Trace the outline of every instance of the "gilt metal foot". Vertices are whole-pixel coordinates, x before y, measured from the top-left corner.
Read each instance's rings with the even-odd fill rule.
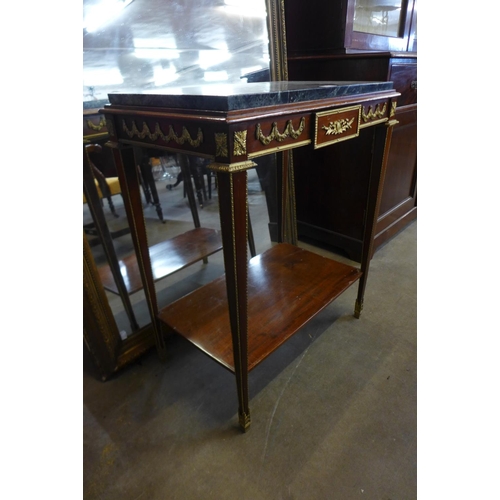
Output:
[[[358,319],[360,318],[361,312],[363,308],[363,302],[361,301],[356,300],[355,304],[354,317]]]
[[[240,427],[243,432],[247,432],[251,424],[251,420],[250,415],[249,413],[244,413],[240,412],[238,413],[239,417],[239,423]]]

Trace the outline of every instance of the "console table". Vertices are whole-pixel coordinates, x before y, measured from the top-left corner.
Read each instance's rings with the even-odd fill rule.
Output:
[[[121,185],[144,290],[155,331],[156,345],[161,359],[166,355],[162,330],[180,334],[235,375],[239,407],[239,424],[245,432],[250,426],[248,373],[313,317],[354,283],[359,282],[354,314],[358,318],[362,309],[382,185],[393,126],[398,122],[393,119],[398,95],[391,82],[265,82],[232,85],[188,87],[167,90],[163,93],[109,94],[109,103],[100,112],[104,113]],[[137,174],[132,151],[133,146],[163,149],[212,159],[210,167],[217,176],[225,275],[160,309],[157,303]],[[359,269],[296,247],[295,216],[292,157],[290,150],[301,147],[315,148],[334,147],[339,141],[354,140],[361,134],[372,134],[372,151],[361,264]],[[278,180],[279,219],[279,242],[265,252],[248,260],[247,252],[248,220],[247,169],[255,166],[252,158],[278,152],[282,159]]]

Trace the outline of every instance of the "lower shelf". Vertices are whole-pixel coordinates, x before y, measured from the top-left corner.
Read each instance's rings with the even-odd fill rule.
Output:
[[[356,268],[321,256],[289,244],[279,244],[250,260],[248,270],[248,371],[255,367],[325,307],[360,278],[362,272]],[[234,372],[233,354],[225,280],[222,276],[162,309],[158,317],[166,326],[185,338],[225,367]]]
[[[222,249],[222,242],[219,230],[204,228],[196,228],[169,240],[153,245],[149,250],[154,281],[157,281],[198,261]],[[136,255],[133,254],[119,261],[120,270],[128,293],[131,294],[143,288],[139,270],[137,263]],[[106,265],[99,268],[99,274],[104,288],[112,293],[119,294],[110,266]]]

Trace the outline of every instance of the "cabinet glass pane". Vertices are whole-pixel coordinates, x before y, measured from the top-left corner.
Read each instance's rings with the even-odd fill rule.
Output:
[[[385,36],[396,37],[400,36],[400,30],[402,19],[402,14],[403,0],[356,0],[353,27],[355,31]]]

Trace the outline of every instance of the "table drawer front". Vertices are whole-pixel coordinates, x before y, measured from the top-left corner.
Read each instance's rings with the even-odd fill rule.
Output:
[[[414,64],[393,64],[391,68],[389,80],[393,82],[396,91],[401,93],[401,95],[398,99],[398,107],[417,103],[417,63]]]
[[[315,127],[314,148],[316,149],[349,139],[357,137],[359,133],[361,105],[351,107],[325,111],[316,113],[315,118]]]

